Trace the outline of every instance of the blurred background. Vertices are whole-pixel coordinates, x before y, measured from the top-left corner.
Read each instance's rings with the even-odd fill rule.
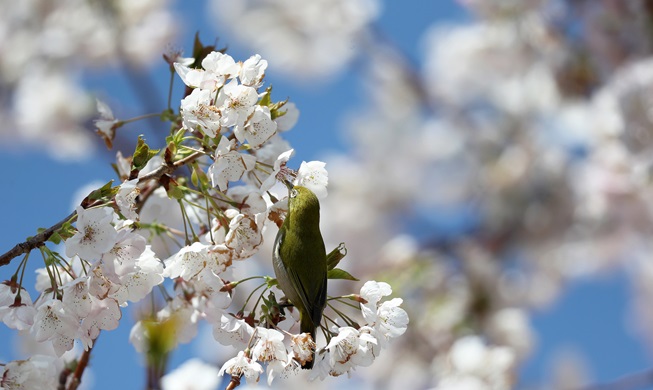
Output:
[[[238,61],[257,53],[270,62],[266,78],[277,100],[289,97],[300,110],[299,123],[286,137],[297,153],[289,164],[297,169],[302,161],[323,160],[329,173],[329,195],[322,207],[322,229],[329,248],[344,240],[350,249],[343,267],[361,279],[389,281],[410,315],[409,330],[370,367],[357,370],[354,379],[334,378],[314,385],[323,388],[496,389],[511,387],[525,389],[634,388],[653,388],[650,351],[653,346],[653,200],[653,3],[647,0],[484,0],[434,1],[324,0],[162,1],[27,0],[0,3],[0,164],[3,168],[1,252],[66,216],[89,190],[116,177],[110,166],[119,150],[131,155],[138,133],[156,147],[168,129],[155,118],[122,128],[111,152],[93,130],[96,97],[106,102],[119,120],[164,110],[171,73],[161,54],[182,50],[190,54],[196,31],[205,44],[215,41]],[[101,333],[84,386],[97,389],[142,388],[145,381],[143,364],[127,339],[137,309],[126,307],[119,330]],[[210,342],[210,328],[172,354],[171,370],[193,356],[219,365],[234,354]],[[32,348],[3,326],[0,331],[0,362],[22,358]],[[183,92],[177,78],[171,105],[176,109]],[[0,280],[10,278],[14,264],[0,268]]]

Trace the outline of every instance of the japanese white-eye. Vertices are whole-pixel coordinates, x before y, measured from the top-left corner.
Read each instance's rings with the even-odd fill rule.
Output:
[[[315,342],[316,339],[316,329],[320,324],[327,297],[327,260],[325,247],[319,226],[320,214],[319,200],[313,192],[306,187],[298,186],[292,186],[289,182],[285,182],[290,192],[288,203],[288,212],[275,240],[273,254],[273,265],[279,287],[291,303],[298,309],[300,316],[300,332],[310,334]],[[313,365],[313,360],[303,364],[301,368],[310,369]]]

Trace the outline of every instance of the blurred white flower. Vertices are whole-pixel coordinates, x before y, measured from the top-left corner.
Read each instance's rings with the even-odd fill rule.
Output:
[[[161,378],[161,383],[163,390],[176,390],[180,389],[191,390],[213,390],[217,389],[220,382],[218,374],[219,370],[215,367],[204,362],[197,358],[193,358],[186,361],[181,365],[168,373]]]
[[[369,25],[378,17],[380,5],[376,0],[323,0],[307,2],[299,0],[268,1],[256,0],[249,0],[244,2],[216,1],[212,3],[215,16],[240,39],[267,58],[276,69],[286,72],[294,77],[300,76],[314,80],[320,77],[331,75],[344,67],[357,53],[356,47],[361,45],[367,34]]]

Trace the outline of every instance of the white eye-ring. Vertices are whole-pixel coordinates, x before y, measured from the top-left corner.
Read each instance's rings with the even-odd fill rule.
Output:
[[[292,189],[290,193],[290,197],[293,198],[294,198],[298,195],[298,191],[296,189]]]

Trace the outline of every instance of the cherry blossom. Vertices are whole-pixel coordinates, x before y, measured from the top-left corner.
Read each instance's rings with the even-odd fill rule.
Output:
[[[319,199],[323,199],[327,197],[328,174],[325,168],[326,163],[319,161],[312,161],[310,162],[303,162],[297,172],[297,177],[294,182],[295,185],[304,186],[310,189]]]
[[[238,377],[243,376],[246,378],[248,384],[254,384],[258,382],[260,376],[263,372],[262,366],[258,363],[247,357],[243,351],[239,351],[238,355],[224,363],[218,374],[221,376],[225,373]]]
[[[171,258],[166,261],[165,277],[173,278],[180,277],[185,280],[190,280],[201,272],[208,265],[208,259],[207,252],[209,245],[200,242],[196,242],[191,245],[183,247]]]
[[[0,283],[0,319],[10,328],[20,330],[29,329],[33,324],[36,311],[33,306],[31,298],[27,290],[13,286],[11,282]],[[21,299],[17,299],[19,293]]]
[[[9,362],[1,368],[0,375],[0,388],[9,390],[30,389],[57,389],[59,373],[62,365],[55,357],[40,355],[35,355],[26,360],[19,360]]]
[[[100,115],[99,119],[94,120],[94,123],[98,131],[105,140],[108,145],[112,145],[112,142],[115,135],[115,129],[119,122],[114,116],[112,111],[108,105],[97,98],[96,102],[98,111]]]
[[[92,302],[91,308],[89,314],[83,318],[81,325],[79,338],[86,349],[90,348],[93,344],[93,341],[98,337],[101,330],[112,330],[117,328],[122,315],[118,303],[115,299],[111,298],[100,300],[93,298],[89,298]]]
[[[116,196],[116,203],[119,207],[120,211],[126,218],[136,221],[139,219],[138,215],[136,212],[136,198],[140,195],[140,190],[137,186],[138,182],[138,179],[134,179],[129,181],[126,181],[120,186],[120,190]]]
[[[57,355],[60,356],[65,352],[72,349],[74,339],[77,335],[79,330],[79,318],[59,300],[55,299],[48,299],[38,305],[35,320],[30,330],[36,341],[40,342],[47,341],[51,342]]]
[[[77,233],[65,241],[66,249],[66,255],[70,257],[77,255],[86,260],[91,260],[98,259],[105,253],[111,250],[116,243],[118,234],[112,223],[115,215],[112,209],[107,207],[85,209],[78,205],[77,210]]]
[[[222,115],[214,104],[213,99],[213,91],[199,88],[193,90],[190,95],[186,96],[181,102],[181,112],[184,128],[192,131],[199,130],[210,137],[214,137],[222,131]]]
[[[312,360],[314,352],[316,349],[316,344],[309,333],[301,333],[300,334],[291,336],[291,346],[295,359],[302,365]]]
[[[264,107],[257,105],[250,116],[244,128],[239,126],[236,127],[235,134],[239,141],[243,144],[246,140],[251,147],[255,148],[259,147],[273,136],[277,129],[277,123],[272,120],[270,110],[268,107]]]
[[[226,81],[239,75],[239,67],[230,55],[215,51],[208,54],[202,61],[202,69],[194,69],[190,68],[186,65],[179,63],[174,64],[175,70],[185,84],[190,87],[198,88],[202,90],[206,90],[211,93],[223,86]]]
[[[267,178],[262,182],[261,187],[261,191],[266,191],[273,187],[277,180],[277,175],[285,166],[294,153],[294,149],[288,149],[277,156],[274,162],[273,166],[273,170]]]
[[[219,108],[221,115],[221,125],[229,127],[234,126],[238,129],[244,127],[246,121],[255,109],[255,105],[258,99],[258,95],[255,88],[238,84],[236,80],[233,80],[225,85],[221,91],[221,95],[224,101]],[[235,132],[239,142],[244,143],[245,139],[241,131]]]
[[[268,65],[267,61],[262,59],[260,55],[257,54],[252,56],[242,63],[238,76],[242,84],[247,86],[251,86],[257,88],[261,87],[262,80],[265,75],[265,71]]]
[[[162,390],[169,390],[184,389],[189,390],[215,390],[219,384],[219,370],[214,366],[206,363],[197,358],[193,358],[186,361],[181,365],[164,376],[161,380]]]
[[[215,161],[209,168],[207,172],[214,187],[216,186],[222,191],[226,191],[228,186],[228,181],[237,181],[241,179],[245,173],[254,169],[256,161],[256,157],[250,154],[244,153],[239,153],[236,149],[236,145],[235,141],[229,141],[226,137],[222,137],[216,150],[215,157]]]
[[[151,292],[152,288],[162,283],[164,279],[163,274],[163,265],[148,245],[140,257],[136,260],[135,267],[135,271],[120,276],[120,285],[117,290],[111,296],[116,299],[121,306],[127,306],[127,301],[138,302]]]

